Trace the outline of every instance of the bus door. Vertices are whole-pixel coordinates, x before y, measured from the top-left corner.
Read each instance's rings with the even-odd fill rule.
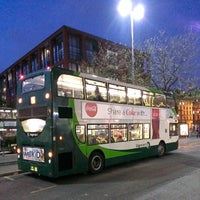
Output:
[[[75,136],[76,134],[75,138],[76,142],[75,149],[76,155],[75,160],[76,164],[78,164],[80,169],[81,168],[82,168],[81,171],[86,169],[87,163],[87,148],[86,131],[86,127],[87,126],[83,125],[77,124],[79,125],[75,125]]]

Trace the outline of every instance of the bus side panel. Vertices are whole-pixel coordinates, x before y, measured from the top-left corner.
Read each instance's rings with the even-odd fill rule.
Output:
[[[171,152],[169,151],[177,150],[179,145],[179,141],[177,139],[177,141],[172,143],[166,144],[166,152]]]

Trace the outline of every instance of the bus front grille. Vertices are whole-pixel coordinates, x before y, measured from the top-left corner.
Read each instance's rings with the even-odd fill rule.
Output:
[[[34,118],[46,118],[47,116],[47,107],[45,106],[40,106],[38,107],[31,107],[23,109],[19,109],[18,112],[18,119],[23,120],[21,119]]]

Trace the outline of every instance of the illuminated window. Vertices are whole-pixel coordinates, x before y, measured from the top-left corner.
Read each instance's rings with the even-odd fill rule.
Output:
[[[109,101],[113,103],[126,103],[126,93],[125,88],[124,86],[120,86],[112,84],[109,84]]]
[[[111,142],[120,142],[127,141],[127,124],[111,124]]]
[[[107,101],[107,92],[106,83],[98,81],[87,79],[86,80],[86,98],[89,100],[103,101]]]
[[[108,124],[90,124],[92,125],[88,125],[88,144],[97,144],[108,143],[108,128],[109,128]]]
[[[141,90],[139,90],[131,88],[127,88],[128,103],[130,104],[141,105],[142,105],[142,94]]]
[[[129,127],[129,140],[135,140],[142,139],[143,137],[143,131],[142,124],[130,124]]]
[[[75,98],[82,98],[84,97],[83,92],[83,85],[82,78],[70,75],[63,74],[61,75],[60,75],[57,81],[57,92],[58,96],[68,97]]]
[[[85,134],[85,126],[83,125],[77,125],[76,128],[76,134],[78,139],[81,143],[85,143],[86,139]]]

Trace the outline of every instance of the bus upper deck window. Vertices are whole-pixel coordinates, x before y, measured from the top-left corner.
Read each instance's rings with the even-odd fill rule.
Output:
[[[58,88],[57,95],[59,96],[75,98],[83,98],[83,85],[82,78],[80,77],[73,76],[71,75],[64,74],[60,75],[57,81],[57,90]]]
[[[28,92],[39,90],[44,88],[45,82],[45,75],[43,74],[41,75],[40,75],[30,78],[24,80],[22,84],[22,91],[23,93]]]

